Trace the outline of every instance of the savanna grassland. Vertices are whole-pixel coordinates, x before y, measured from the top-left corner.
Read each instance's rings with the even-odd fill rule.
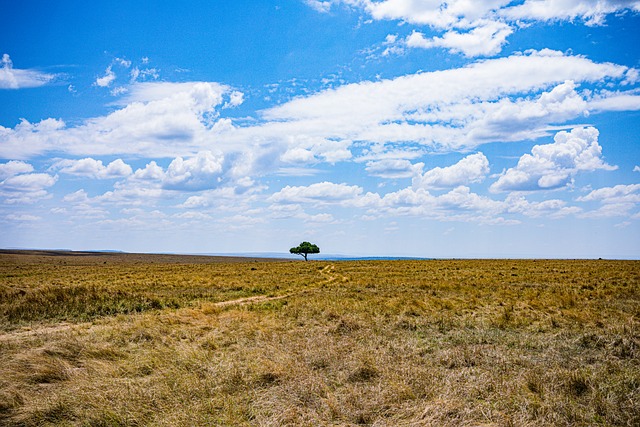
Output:
[[[223,258],[111,254],[15,253],[0,253],[0,425],[7,426],[329,426],[371,425],[378,426],[545,426],[640,425],[640,261],[489,260],[373,261],[277,261]]]

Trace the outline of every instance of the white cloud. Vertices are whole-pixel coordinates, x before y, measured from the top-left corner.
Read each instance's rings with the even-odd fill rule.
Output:
[[[5,218],[10,221],[23,222],[31,222],[38,221],[42,219],[41,217],[28,214],[10,214],[5,217]]]
[[[574,176],[580,171],[613,170],[617,167],[606,164],[602,158],[602,151],[598,141],[599,131],[591,126],[587,128],[575,128],[570,132],[562,131],[557,133],[552,144],[536,145],[532,148],[531,154],[525,154],[520,158],[516,167],[506,170],[490,188],[492,192],[511,191],[531,191],[560,188],[570,184]]]
[[[157,69],[153,68],[147,68],[141,69],[137,67],[133,67],[129,73],[130,77],[130,83],[135,83],[139,81],[155,80],[159,78],[159,73]]]
[[[321,137],[310,137],[303,135],[298,135],[294,136],[290,136],[286,138],[289,148],[280,156],[280,160],[285,163],[296,163],[300,164],[313,163],[323,160],[329,163],[334,163],[350,159],[353,156],[349,148],[352,142],[348,140],[332,140]]]
[[[317,161],[315,156],[310,150],[303,148],[299,147],[295,147],[286,151],[280,158],[283,162],[288,163],[311,163]]]
[[[134,83],[139,80],[145,80],[150,78],[157,79],[159,75],[156,69],[148,68],[141,69],[137,66],[132,67],[132,61],[122,58],[115,57],[104,71],[104,75],[97,77],[93,85],[106,88],[111,87],[118,78],[118,76],[114,70],[114,66],[120,68],[130,77],[128,83]],[[119,96],[127,92],[129,89],[121,84],[110,91],[113,96]],[[143,59],[142,63],[146,63]]]
[[[97,86],[102,87],[109,87],[114,80],[116,79],[116,74],[112,71],[112,67],[110,64],[105,71],[105,72],[104,76],[100,77],[97,78],[94,84]]]
[[[429,170],[422,175],[413,178],[413,188],[451,188],[474,183],[482,182],[489,172],[489,161],[483,153],[478,153],[467,156],[454,165],[442,168],[438,167]]]
[[[634,219],[638,213],[633,214],[634,209],[638,206],[638,203],[630,202],[624,202],[620,203],[608,202],[609,203],[604,203],[597,209],[586,211],[577,216],[580,218],[598,219],[603,218],[628,217],[626,218]]]
[[[332,205],[347,208],[361,208],[380,216],[413,216],[448,221],[476,222],[490,224],[498,223],[510,224],[518,221],[506,220],[498,215],[507,211],[508,205],[504,202],[494,200],[474,193],[466,186],[459,186],[442,195],[434,195],[422,188],[407,188],[381,196],[376,193],[365,193],[361,187],[327,182],[323,182],[305,186],[287,186],[267,199],[274,204],[269,208],[277,218],[305,218],[301,206],[306,204],[314,206]]]
[[[121,58],[117,58],[117,56],[114,60],[114,62],[122,66],[122,67],[127,68],[131,67],[132,63],[130,60],[128,60]]]
[[[420,163],[413,165],[410,161],[402,159],[384,159],[382,160],[366,162],[366,170],[370,175],[385,178],[395,179],[398,178],[407,178],[412,177],[421,171],[424,163]]]
[[[158,101],[167,103],[173,101],[193,105],[200,112],[206,111],[222,103],[224,94],[229,93],[233,93],[229,87],[213,82],[196,82],[173,83],[175,82],[142,82],[131,85],[128,94],[117,102],[118,105],[129,105],[135,103],[152,103]]]
[[[561,123],[576,117],[589,115],[588,103],[576,90],[576,84],[570,79],[548,91],[540,94],[537,99],[530,99],[522,98],[514,101],[506,97],[494,102],[484,102],[476,104],[474,108],[478,119],[469,125],[469,133],[474,139],[490,141],[497,138],[501,139],[508,135],[514,140],[534,139],[545,135],[550,123]],[[451,111],[451,115],[461,114],[459,111]]]
[[[538,217],[549,218],[562,218],[570,215],[574,215],[583,212],[581,208],[573,206],[567,206],[566,202],[562,200],[556,199],[545,200],[541,202],[529,202],[524,196],[515,194],[510,194],[505,201],[509,213],[519,213],[529,217],[538,218]]]
[[[203,196],[189,196],[186,201],[180,205],[179,206],[179,207],[186,208],[196,208],[205,207],[209,206],[209,202],[207,198]]]
[[[62,173],[99,179],[113,179],[126,177],[132,174],[132,168],[120,159],[116,159],[104,167],[102,160],[96,160],[92,158],[83,158],[85,159],[73,160],[69,159],[61,160],[55,163],[52,168]]]
[[[56,75],[41,72],[36,70],[24,69],[17,69],[13,68],[13,63],[8,54],[3,54],[1,62],[2,66],[0,68],[0,89],[17,89],[39,87],[51,82],[55,79]]]
[[[291,176],[296,177],[309,176],[313,176],[319,174],[323,170],[306,167],[283,167],[275,171],[275,175],[282,176]]]
[[[0,157],[5,158],[28,158],[42,153],[54,147],[64,135],[59,132],[65,128],[65,123],[60,120],[49,118],[33,124],[23,118],[14,129],[6,128],[0,125]]]
[[[375,20],[401,20],[412,24],[429,26],[436,29],[444,29],[454,27],[468,27],[475,21],[491,16],[494,11],[508,4],[510,0],[478,0],[474,1],[462,0],[451,0],[447,1],[435,0],[425,0],[421,1],[409,0],[386,0],[382,1],[348,1],[354,5],[363,5]]]
[[[33,166],[25,162],[12,160],[6,163],[0,164],[0,180],[2,180],[15,175],[32,172],[34,170]]]
[[[513,30],[509,25],[499,22],[493,21],[489,21],[480,25],[467,32],[462,32],[451,30],[444,33],[441,37],[425,38],[423,33],[415,31],[406,39],[406,46],[414,48],[432,48],[439,47],[450,50],[453,53],[461,53],[468,57],[485,56],[492,56],[498,54],[506,43],[507,37],[512,34]]]
[[[131,178],[141,180],[161,180],[164,176],[164,170],[154,161],[152,161],[146,165],[144,169],[137,169]]]
[[[405,43],[408,47],[415,48],[423,48],[425,49],[433,47],[433,43],[432,40],[426,38],[423,33],[414,30],[410,35],[406,37]]]
[[[325,213],[320,213],[322,214],[309,215],[305,215],[304,220],[309,223],[331,223],[336,221],[335,217],[331,214]]]
[[[52,151],[74,157],[122,156],[144,158],[190,159],[202,152],[211,151],[222,169],[204,179],[195,179],[180,173],[165,179],[164,171],[156,165],[137,172],[132,178],[162,179],[169,188],[184,185],[196,189],[228,182],[247,188],[255,184],[257,177],[324,162],[332,164],[353,159],[355,149],[361,154],[354,161],[371,162],[366,166],[376,175],[389,177],[408,176],[408,170],[392,172],[391,163],[375,163],[386,158],[406,161],[424,152],[467,151],[487,142],[528,140],[547,135],[551,127],[589,112],[589,101],[618,95],[607,91],[627,77],[629,68],[609,63],[596,63],[580,56],[569,56],[544,49],[497,59],[476,62],[462,68],[410,75],[387,80],[349,84],[293,100],[262,112],[257,120],[234,121],[218,116],[224,105],[238,104],[241,96],[228,86],[207,82],[170,83],[160,82],[135,83],[115,105],[119,108],[107,115],[88,119],[79,125],[69,126],[59,120],[49,119],[33,124],[24,120],[13,129],[0,126],[0,158],[26,159]],[[580,85],[590,86],[590,91],[579,92]]]
[[[222,179],[221,174],[223,170],[224,157],[220,154],[215,154],[210,151],[198,152],[196,156],[185,160],[181,157],[175,158],[168,167],[163,182],[163,188],[188,191],[208,189],[217,187]]]
[[[597,201],[606,204],[635,203],[640,203],[640,184],[632,184],[628,185],[617,185],[613,187],[606,187],[592,191],[587,195],[577,198],[577,201],[584,202]]]
[[[120,102],[127,105],[105,116],[89,119],[77,126],[67,127],[61,120],[49,119],[33,124],[24,120],[13,129],[0,127],[0,157],[11,158],[26,158],[52,150],[78,156],[87,155],[95,156],[102,155],[130,154],[156,158],[197,153],[209,145],[212,137],[208,132],[211,117],[216,115],[216,109],[223,101],[223,95],[231,89],[215,83],[191,82],[187,83],[139,83],[131,86],[128,93]]]
[[[212,217],[211,216],[200,212],[188,211],[189,212],[184,212],[177,214],[174,215],[175,218],[185,219],[192,220],[203,220],[207,221],[212,219]]]
[[[335,203],[353,200],[361,195],[363,191],[362,187],[343,184],[337,184],[329,182],[322,182],[306,186],[287,186],[270,196],[268,200],[275,203]]]
[[[121,187],[112,191],[108,191],[103,194],[90,199],[90,202],[100,204],[105,203],[121,205],[144,206],[153,206],[156,201],[161,199],[164,194],[163,190],[159,188],[139,187]]]
[[[231,108],[236,107],[240,105],[244,102],[244,95],[242,92],[238,91],[232,91],[229,96],[229,101],[225,104],[223,108]]]
[[[0,183],[0,189],[4,191],[29,192],[37,191],[43,188],[50,187],[56,182],[56,178],[47,174],[41,173],[36,173],[32,174],[26,174],[9,177]]]
[[[72,203],[83,203],[89,201],[88,195],[84,189],[80,189],[73,193],[68,194],[64,196],[62,200],[65,202]]]
[[[536,21],[549,21],[553,20],[572,21],[579,18],[589,25],[602,25],[606,16],[626,10],[640,11],[640,2],[636,0],[627,1],[617,0],[527,0],[520,4],[512,5],[512,0],[477,0],[473,1],[465,0],[425,0],[421,1],[409,0],[385,0],[381,1],[365,0],[344,0],[353,6],[365,8],[375,20],[401,20],[412,24],[429,26],[438,29],[444,29],[452,27],[472,27],[475,23],[484,19],[504,19],[514,22],[519,20]]]
[[[46,189],[54,185],[57,180],[57,176],[53,176],[42,173],[29,173],[10,176],[0,182],[0,197],[4,198],[6,203],[10,204],[19,203],[34,203],[39,200],[50,197]]]
[[[595,112],[606,111],[635,111],[640,110],[640,95],[637,91],[617,92],[603,91],[589,101],[589,109]]]
[[[305,3],[312,8],[318,12],[323,13],[328,13],[332,5],[332,1],[310,0],[305,0]]]
[[[607,15],[620,12],[628,9],[636,11],[640,11],[640,1],[633,0],[629,1],[617,0],[526,0],[524,3],[503,9],[499,13],[504,17],[513,20],[544,21],[571,21],[578,19],[584,21],[586,25],[603,25]]]
[[[578,56],[566,56],[557,52],[545,50],[526,54],[478,62],[463,68],[404,76],[395,79],[346,85],[304,98],[300,98],[263,112],[264,118],[274,123],[261,129],[286,133],[303,133],[333,138],[382,143],[411,141],[448,150],[471,148],[486,141],[507,141],[534,138],[544,135],[549,124],[560,122],[584,113],[587,106],[575,90],[577,82],[597,83],[606,79],[622,78],[628,68],[609,64],[598,64]],[[532,102],[528,95],[551,87],[551,92]],[[514,136],[513,127],[509,125],[512,118],[519,118],[518,127],[524,131]]]
[[[640,172],[640,166],[636,165],[633,170],[633,172]]]
[[[333,3],[342,3],[366,12],[375,20],[397,20],[418,27],[426,26],[443,35],[426,39],[422,33],[416,32],[407,41],[408,47],[441,47],[470,56],[493,55],[499,53],[506,42],[506,38],[516,29],[524,26],[522,22],[574,21],[579,20],[588,25],[603,25],[608,15],[622,13],[628,10],[640,12],[640,1],[608,0],[527,0],[514,5],[512,0],[419,0],[338,0],[328,1],[306,0],[307,4],[320,12],[328,12]],[[385,55],[392,49],[401,49],[395,45],[385,51]]]
[[[386,194],[382,197],[377,199],[371,195],[368,197],[369,207],[381,214],[393,216],[414,216],[446,221],[474,222],[488,224],[502,223],[503,224],[510,224],[518,221],[506,220],[498,215],[506,211],[507,206],[504,202],[496,201],[484,196],[471,192],[467,186],[459,186],[441,195],[434,195],[422,188],[408,188]]]
[[[71,218],[96,219],[103,219],[109,217],[109,211],[101,206],[97,198],[91,199],[83,188],[73,193],[68,194],[63,197],[62,201],[71,205]],[[66,214],[68,211],[64,207],[62,211],[58,209],[56,213]]]

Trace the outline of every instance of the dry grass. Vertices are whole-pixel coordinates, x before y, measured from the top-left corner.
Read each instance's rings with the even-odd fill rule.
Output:
[[[276,426],[426,426],[521,426],[640,425],[640,261],[487,261],[249,262],[123,256],[113,258],[57,256],[0,255],[0,424],[10,426],[115,426],[146,425],[169,426],[217,425]],[[235,299],[245,303],[220,304]]]

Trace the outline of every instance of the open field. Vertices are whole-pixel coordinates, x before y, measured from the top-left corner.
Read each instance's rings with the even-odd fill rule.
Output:
[[[11,253],[0,253],[0,426],[193,426],[197,425],[294,426],[359,425],[392,426],[543,426],[640,425],[640,261],[474,260],[310,262],[113,254]]]

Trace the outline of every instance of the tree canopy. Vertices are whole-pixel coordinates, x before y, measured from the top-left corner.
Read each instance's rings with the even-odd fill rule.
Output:
[[[309,254],[315,254],[320,253],[320,248],[316,245],[305,241],[298,246],[290,249],[290,253],[300,255],[304,257],[305,261],[308,261],[307,256]]]

